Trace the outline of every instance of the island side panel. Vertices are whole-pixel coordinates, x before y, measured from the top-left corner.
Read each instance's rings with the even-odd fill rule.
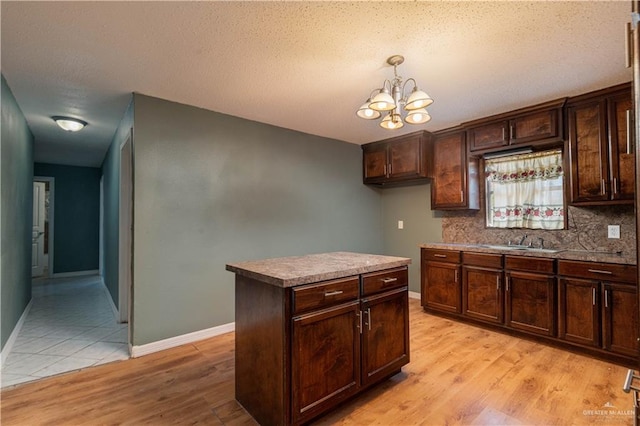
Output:
[[[236,275],[235,306],[235,339],[236,399],[260,424],[279,425],[291,423],[290,417],[289,370],[286,366],[288,362],[289,344],[287,321],[290,306],[288,294],[289,290],[250,278]]]

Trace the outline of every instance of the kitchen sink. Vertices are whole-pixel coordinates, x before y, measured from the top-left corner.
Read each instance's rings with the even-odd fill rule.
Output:
[[[551,253],[555,253],[564,251],[560,249],[542,248],[531,247],[523,245],[480,245],[481,247],[502,250],[526,251],[529,252]]]

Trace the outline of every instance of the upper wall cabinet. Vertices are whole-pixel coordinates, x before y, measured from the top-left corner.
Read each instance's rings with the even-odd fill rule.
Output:
[[[413,133],[362,145],[363,155],[363,183],[382,186],[399,186],[404,184],[425,183],[431,176],[431,134],[423,131]]]
[[[464,129],[456,128],[434,133],[433,150],[433,172],[434,178],[431,189],[431,210],[440,210],[479,209],[479,191],[478,158],[467,159],[466,136]]]
[[[568,146],[570,170],[570,203],[576,205],[590,205],[632,203],[634,198],[635,176],[635,163],[632,100],[631,87],[629,83],[569,99],[567,104]]]
[[[480,155],[485,153],[503,150],[509,147],[528,146],[558,143],[563,141],[563,117],[562,108],[566,99],[558,100],[502,114],[492,116],[466,123],[469,152],[475,155]]]

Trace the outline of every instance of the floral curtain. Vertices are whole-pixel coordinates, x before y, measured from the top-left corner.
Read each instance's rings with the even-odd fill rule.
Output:
[[[487,226],[502,228],[522,228],[556,230],[564,228],[564,199],[562,154],[560,150],[537,153],[485,160],[485,170],[487,194]]]

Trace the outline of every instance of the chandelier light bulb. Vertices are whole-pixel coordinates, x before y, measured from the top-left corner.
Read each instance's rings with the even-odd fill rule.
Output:
[[[399,114],[394,114],[390,113],[380,122],[380,126],[386,129],[390,130],[394,130],[402,128],[404,124]]]
[[[433,99],[427,94],[423,91],[419,90],[416,85],[413,91],[409,97],[405,106],[405,110],[413,110],[423,108],[425,108],[433,103]]]
[[[385,88],[384,88],[374,97],[369,105],[369,109],[370,108],[377,111],[388,111],[392,110],[396,108],[395,102],[393,98],[389,93],[389,91]]]
[[[370,120],[379,118],[381,116],[381,112],[371,109],[369,106],[371,102],[371,99],[368,99],[358,110],[356,114],[357,114],[357,116],[361,118]]]
[[[422,109],[418,109],[410,111],[405,119],[406,122],[412,124],[422,124],[427,122],[431,120],[431,117],[425,108],[420,108]]]

